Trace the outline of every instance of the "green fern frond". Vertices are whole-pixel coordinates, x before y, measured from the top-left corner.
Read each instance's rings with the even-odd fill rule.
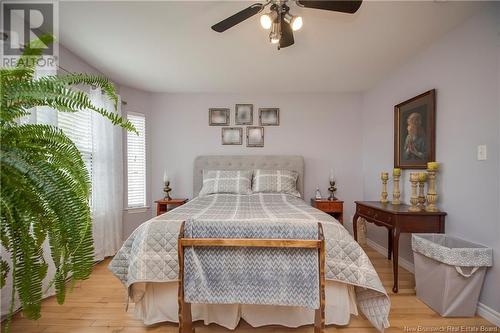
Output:
[[[62,83],[58,82],[57,77],[46,77],[38,80],[14,82],[3,88],[2,95],[5,96],[5,102],[2,101],[2,110],[0,118],[6,121],[12,120],[17,113],[13,112],[21,107],[28,109],[39,106],[49,106],[63,112],[73,112],[81,110],[89,109],[98,113],[107,118],[114,124],[122,127],[130,131],[137,132],[134,126],[126,119],[122,117],[117,113],[108,111],[102,108],[96,107],[92,102],[86,93],[69,89],[64,81]],[[108,90],[113,88],[107,87]],[[81,76],[82,81],[84,76]],[[117,99],[116,95],[113,96]]]
[[[2,288],[4,287],[6,283],[6,279],[10,269],[7,262],[5,260],[1,259],[0,260],[0,288]]]
[[[89,74],[75,73],[77,74],[70,74],[59,77],[56,77],[58,81],[69,86],[84,84],[89,86],[98,87],[103,90],[108,97],[112,100],[116,111],[118,103],[118,97],[114,85],[106,78],[101,76]]]

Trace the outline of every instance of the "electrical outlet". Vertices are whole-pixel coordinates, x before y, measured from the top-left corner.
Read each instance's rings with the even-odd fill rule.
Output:
[[[477,160],[480,161],[487,160],[487,146],[485,145],[478,145],[477,148]]]

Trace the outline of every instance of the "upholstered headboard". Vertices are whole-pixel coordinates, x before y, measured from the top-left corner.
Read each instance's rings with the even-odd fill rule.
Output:
[[[206,156],[199,156],[194,160],[193,181],[193,196],[197,196],[202,188],[203,180],[203,170],[243,170],[266,169],[284,169],[298,172],[297,188],[302,197],[304,192],[304,161],[303,156],[281,155],[208,155]]]

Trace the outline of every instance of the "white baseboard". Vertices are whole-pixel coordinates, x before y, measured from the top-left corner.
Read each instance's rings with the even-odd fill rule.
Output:
[[[495,325],[500,327],[500,313],[491,308],[484,304],[479,302],[477,306],[477,315],[487,320]],[[367,245],[384,256],[387,256],[387,249],[381,245],[373,241],[374,240],[367,239]],[[413,263],[399,256],[398,264],[402,267],[414,274],[414,267]]]
[[[386,258],[388,249],[370,239],[367,239],[367,245],[384,256]],[[413,263],[399,256],[398,263],[399,265],[412,273],[414,273],[414,267]]]
[[[493,309],[482,303],[478,303],[477,310],[477,315],[478,315],[492,323],[497,326],[500,327],[500,312],[498,312]]]

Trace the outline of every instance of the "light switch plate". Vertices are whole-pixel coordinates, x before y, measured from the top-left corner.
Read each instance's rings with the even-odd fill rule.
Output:
[[[485,145],[478,145],[477,148],[477,160],[481,161],[486,160],[487,160],[487,146]]]

